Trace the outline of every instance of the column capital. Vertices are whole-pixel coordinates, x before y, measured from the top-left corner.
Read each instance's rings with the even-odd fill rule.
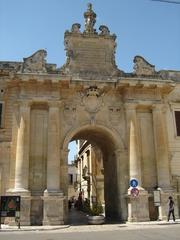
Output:
[[[31,102],[27,100],[18,100],[14,102],[13,105],[14,108],[29,108],[31,106]]]
[[[165,106],[165,105],[161,103],[156,103],[158,104],[153,104],[152,106],[152,110],[155,111],[164,111],[166,107]]]
[[[62,105],[62,101],[48,101],[48,104],[49,108],[60,108]]]
[[[20,99],[18,100],[13,104],[20,107],[30,107],[31,105],[31,101],[23,99]]]
[[[133,103],[127,102],[124,104],[124,108],[127,110],[136,110],[136,109],[138,105],[137,103]]]

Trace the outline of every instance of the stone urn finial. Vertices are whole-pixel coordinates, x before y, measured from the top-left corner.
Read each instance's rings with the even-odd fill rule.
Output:
[[[96,22],[96,14],[92,9],[92,4],[90,3],[88,3],[88,7],[86,12],[84,13],[85,23],[85,31],[83,32],[88,33],[94,33],[97,31],[94,28],[94,26]]]

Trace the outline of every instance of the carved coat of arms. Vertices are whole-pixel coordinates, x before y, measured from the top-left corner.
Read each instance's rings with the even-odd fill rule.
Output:
[[[100,108],[102,105],[102,98],[99,96],[101,95],[99,89],[96,87],[91,87],[87,89],[86,94],[83,99],[83,102],[86,110],[90,113],[94,113],[98,112]]]

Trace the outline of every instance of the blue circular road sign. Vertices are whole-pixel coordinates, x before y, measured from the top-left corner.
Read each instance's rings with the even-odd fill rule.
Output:
[[[130,186],[134,188],[136,188],[138,186],[138,182],[137,179],[131,179],[130,182]]]

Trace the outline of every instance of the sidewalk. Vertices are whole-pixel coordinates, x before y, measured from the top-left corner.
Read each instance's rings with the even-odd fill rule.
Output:
[[[122,229],[123,230],[130,230],[144,228],[150,228],[165,227],[180,224],[180,219],[177,219],[176,222],[170,221],[169,222],[165,221],[158,221],[142,222],[138,222],[130,223],[128,222],[124,224],[117,224],[119,223],[113,224],[93,225],[68,225],[48,226],[22,226],[19,230],[17,226],[15,226],[1,225],[0,233],[1,232],[9,232],[28,231],[51,231],[70,232],[80,232],[99,231],[114,231]]]
[[[114,231],[122,229],[123,230],[128,230],[144,228],[148,228],[165,227],[172,225],[180,224],[180,219],[177,219],[175,223],[171,220],[169,222],[165,221],[160,221],[138,222],[131,222],[133,223],[128,222],[121,224],[123,223],[106,223],[102,225],[88,225],[87,217],[85,213],[84,213],[75,209],[71,209],[69,212],[69,220],[67,225],[49,226],[21,226],[19,230],[17,226],[11,226],[2,224],[1,227],[0,232],[8,232],[29,231],[49,231],[70,232],[79,232],[100,231]]]

